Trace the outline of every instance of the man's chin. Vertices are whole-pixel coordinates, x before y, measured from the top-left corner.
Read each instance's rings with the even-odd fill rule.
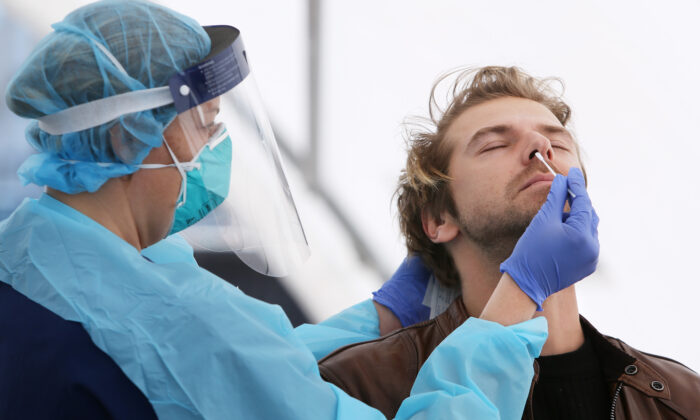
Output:
[[[483,248],[489,248],[496,254],[502,254],[504,259],[510,254],[514,245],[527,228],[546,200],[550,187],[542,188],[534,186],[520,192],[504,203],[497,205],[482,208],[477,212],[472,212],[470,218],[462,217],[467,212],[461,212],[459,217],[460,223],[460,229],[465,236]]]

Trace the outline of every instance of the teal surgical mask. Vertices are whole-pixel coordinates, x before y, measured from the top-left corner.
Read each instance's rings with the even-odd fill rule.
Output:
[[[172,226],[169,234],[177,233],[196,223],[224,201],[229,191],[232,149],[232,142],[228,132],[224,129],[207,143],[194,158],[192,161],[180,163],[175,156],[166,141],[165,143],[172,157],[175,164],[183,179]]]

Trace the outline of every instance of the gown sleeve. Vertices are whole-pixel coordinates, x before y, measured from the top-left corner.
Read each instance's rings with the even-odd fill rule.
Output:
[[[401,404],[396,419],[462,418],[467,419],[516,419],[521,417],[533,376],[533,363],[546,339],[546,320],[542,317],[509,327],[474,318],[471,318],[446,338],[434,351],[419,372],[409,397]],[[299,403],[280,411],[258,400],[266,392],[250,394],[245,403],[239,401],[238,409],[257,418],[302,418],[314,412],[321,418],[352,419],[384,419],[382,413],[349,396],[334,385],[323,382],[312,363],[340,347],[357,342],[379,338],[379,322],[377,312],[370,298],[341,312],[318,324],[304,324],[291,331],[287,338],[300,354],[311,352],[315,360],[298,354],[295,364],[281,362],[283,366],[271,370],[270,363],[260,363],[257,369],[246,369],[251,383],[260,383],[274,371],[279,384],[285,384],[283,393]],[[180,261],[196,265],[191,249],[183,239],[175,235],[143,252],[145,256],[160,262]],[[252,355],[267,354],[266,350],[258,347],[242,357],[254,359]],[[277,328],[286,329],[283,325],[277,324]],[[257,342],[264,346],[265,339]]]
[[[521,419],[535,370],[533,368],[534,359],[538,357],[547,336],[547,322],[543,316],[509,327],[476,318],[470,318],[438,346],[421,369],[411,391],[411,396],[401,404],[396,419],[423,418]]]
[[[429,419],[442,418],[483,420],[521,418],[533,376],[533,363],[547,337],[546,319],[540,317],[516,325],[505,327],[499,324],[474,318],[470,319],[452,333],[435,349],[418,374],[410,395],[402,404],[397,414],[396,419]],[[236,369],[238,385],[236,389],[242,389],[243,383],[256,383],[264,389],[251,389],[247,396],[238,400],[237,407],[250,409],[243,414],[258,418],[385,419],[381,412],[347,395],[340,389],[320,379],[316,362],[293,329],[286,337],[286,351],[278,345],[268,347],[259,339],[247,350],[239,346],[236,352],[246,359],[247,369]],[[265,397],[283,393],[283,398],[273,404],[264,402]],[[248,380],[243,377],[246,372],[252,375]]]
[[[334,350],[343,346],[359,342],[372,340],[380,337],[378,316],[371,298],[354,305],[318,324],[304,324],[297,327],[294,331],[300,339],[313,354],[318,361]]]

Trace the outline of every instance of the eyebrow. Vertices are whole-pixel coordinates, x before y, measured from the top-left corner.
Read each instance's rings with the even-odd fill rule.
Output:
[[[470,139],[467,144],[467,148],[470,148],[477,144],[490,134],[502,134],[508,132],[513,128],[510,125],[503,125],[498,125],[485,127],[478,130]]]

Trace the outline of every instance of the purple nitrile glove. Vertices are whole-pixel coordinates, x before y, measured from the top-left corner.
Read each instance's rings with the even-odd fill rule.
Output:
[[[426,267],[418,256],[408,256],[388,281],[377,291],[373,293],[373,300],[389,308],[399,320],[404,327],[428,320],[430,313],[430,308],[422,304],[426,291],[428,281],[432,273],[430,269]]]
[[[517,243],[510,257],[501,264],[500,271],[508,273],[518,285],[538,306],[538,311],[542,309],[541,305],[548,296],[566,288],[594,272],[598,263],[599,247],[597,227],[599,220],[593,208],[585,187],[584,174],[577,168],[572,168],[567,177],[558,174],[553,182],[547,199]],[[567,198],[567,186],[577,196],[571,199],[571,210],[568,214],[563,211]]]

